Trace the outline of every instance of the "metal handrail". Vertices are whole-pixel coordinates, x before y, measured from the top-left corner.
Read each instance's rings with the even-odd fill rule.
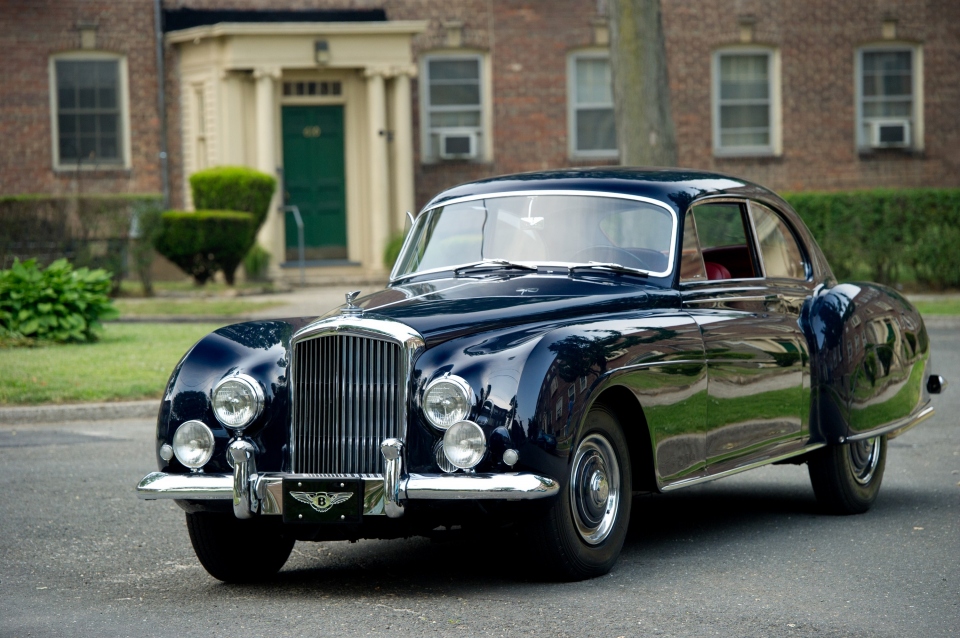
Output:
[[[305,286],[305,252],[304,229],[303,221],[298,205],[288,205],[279,207],[280,212],[285,212],[289,211],[293,213],[297,227],[298,239],[298,251],[300,275],[300,285]]]

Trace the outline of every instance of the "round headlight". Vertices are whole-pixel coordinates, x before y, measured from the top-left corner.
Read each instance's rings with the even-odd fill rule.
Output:
[[[239,430],[247,426],[261,413],[263,406],[263,393],[258,383],[247,375],[238,375],[223,379],[215,387],[212,394],[212,402],[215,415],[219,422],[228,428]]]
[[[471,407],[473,393],[468,383],[462,378],[455,376],[446,376],[433,381],[426,387],[423,400],[423,411],[426,418],[434,427],[444,430],[467,417]]]
[[[201,467],[209,461],[214,451],[214,437],[209,427],[201,421],[191,420],[185,422],[179,426],[173,438],[173,451],[175,456],[184,466],[196,469]]]
[[[470,469],[477,465],[483,457],[486,450],[486,440],[483,432],[478,424],[468,421],[460,421],[448,428],[443,437],[443,451],[447,459],[453,466],[463,469]]]

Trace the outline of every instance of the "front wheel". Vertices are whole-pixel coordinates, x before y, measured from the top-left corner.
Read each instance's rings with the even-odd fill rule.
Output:
[[[588,414],[584,430],[571,462],[567,489],[561,492],[546,511],[530,525],[527,539],[544,575],[562,580],[581,580],[607,574],[617,561],[625,539],[630,515],[632,496],[631,466],[627,446],[619,423],[614,414],[602,406],[596,406]]]
[[[880,436],[851,442],[842,445],[826,447],[814,452],[808,462],[809,473],[816,498],[829,512],[842,515],[863,513],[867,511],[875,501],[880,488],[885,467],[887,444],[887,436]]]
[[[284,533],[278,521],[256,518],[241,521],[230,514],[199,512],[185,514],[190,538],[198,559],[211,576],[219,580],[230,583],[254,583],[270,578],[280,570],[290,555],[295,542],[294,538]]]

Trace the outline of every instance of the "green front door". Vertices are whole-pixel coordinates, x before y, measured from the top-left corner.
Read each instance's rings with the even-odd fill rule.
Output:
[[[303,219],[306,260],[347,259],[346,238],[345,173],[344,150],[344,123],[343,106],[282,106],[284,189],[285,205],[297,205]],[[292,212],[286,212],[286,261],[298,260],[298,245],[297,226]]]

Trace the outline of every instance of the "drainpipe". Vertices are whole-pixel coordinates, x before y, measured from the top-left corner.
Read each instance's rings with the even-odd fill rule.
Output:
[[[167,145],[167,133],[165,103],[165,75],[162,18],[162,0],[154,0],[155,34],[155,42],[157,70],[158,109],[160,132],[160,147],[159,158],[164,209],[170,209],[170,192]]]

